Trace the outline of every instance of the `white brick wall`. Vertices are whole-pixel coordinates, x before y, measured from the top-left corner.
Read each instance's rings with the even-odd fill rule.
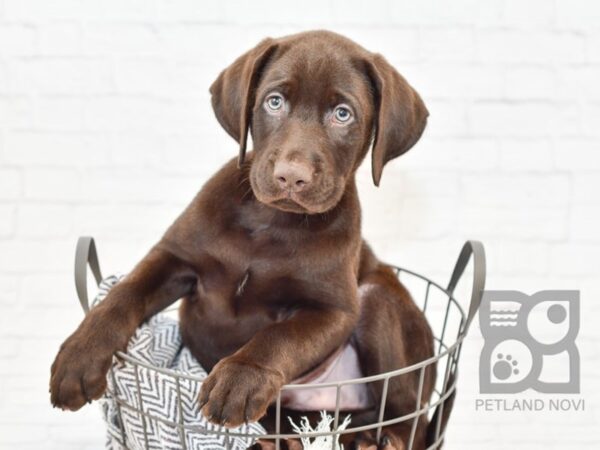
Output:
[[[551,288],[582,289],[582,326],[579,341],[586,413],[475,413],[473,398],[477,395],[477,360],[482,341],[476,324],[462,356],[460,392],[449,432],[448,448],[596,449],[600,443],[598,414],[600,361],[598,349],[600,222],[600,6],[595,0],[518,0],[308,1],[283,3],[274,1],[112,0],[0,0],[0,402],[0,449],[102,449],[103,429],[97,407],[87,407],[75,414],[51,409],[47,392],[49,367],[59,344],[81,319],[71,275],[75,239],[83,233],[97,236],[105,271],[128,270],[157,238],[212,172],[236,153],[235,143],[220,129],[211,112],[207,88],[222,67],[265,36],[323,27],[342,32],[373,50],[384,53],[422,94],[431,112],[430,125],[418,147],[386,169],[381,189],[371,187],[366,165],[359,176],[364,205],[364,233],[382,257],[446,281],[462,240],[475,237],[485,242],[489,258],[489,287],[533,291]]]

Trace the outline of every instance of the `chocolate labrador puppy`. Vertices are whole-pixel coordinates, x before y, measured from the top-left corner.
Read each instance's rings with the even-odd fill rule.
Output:
[[[218,121],[239,144],[239,155],[213,176],[151,251],[63,343],[50,372],[51,403],[63,409],[76,410],[105,392],[106,376],[115,351],[124,349],[139,324],[182,297],[180,312],[182,339],[209,374],[198,398],[203,412],[211,421],[231,427],[263,418],[282,385],[302,377],[304,381],[317,378],[335,361],[366,376],[401,368],[433,356],[433,336],[426,320],[392,270],[378,260],[361,237],[361,215],[354,174],[371,147],[372,180],[378,186],[385,163],[409,150],[420,139],[429,113],[419,95],[385,59],[336,34],[319,30],[261,42],[222,72],[211,87],[212,103]],[[385,418],[392,418],[415,411],[418,381],[416,373],[390,380]],[[385,428],[382,441],[377,444],[370,432],[354,436],[354,445],[403,448],[410,433],[410,422]],[[344,409],[375,409],[382,395],[381,383],[373,383],[366,392],[349,393],[342,402]],[[429,401],[435,380],[435,368],[427,368],[421,402]],[[426,419],[419,420],[414,448],[425,448]],[[286,403],[297,409],[311,410],[305,398],[286,398]],[[252,133],[254,151],[246,153],[248,130]],[[312,405],[313,411],[331,405],[326,399]]]

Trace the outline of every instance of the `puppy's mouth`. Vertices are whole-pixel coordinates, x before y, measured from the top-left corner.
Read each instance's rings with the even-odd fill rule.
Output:
[[[259,200],[275,208],[288,212],[307,214],[315,214],[324,212],[324,205],[320,203],[310,203],[303,199],[301,194],[291,191],[282,191],[266,201],[263,201],[264,199],[259,198]]]
[[[253,190],[257,200],[264,204],[282,211],[287,212],[301,214],[317,214],[325,212],[328,208],[322,203],[312,204],[302,200],[299,195],[293,192],[286,191],[280,192],[275,195],[266,195],[258,190]]]
[[[312,212],[299,203],[295,200],[294,200],[292,196],[288,195],[287,197],[279,198],[268,203],[275,208],[288,212],[301,213],[310,213]]]

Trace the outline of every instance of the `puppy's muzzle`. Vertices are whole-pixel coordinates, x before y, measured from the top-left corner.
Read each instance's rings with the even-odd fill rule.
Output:
[[[273,175],[276,184],[283,192],[292,192],[297,193],[309,187],[312,182],[314,172],[312,168],[305,163],[293,161],[278,161],[275,165]]]

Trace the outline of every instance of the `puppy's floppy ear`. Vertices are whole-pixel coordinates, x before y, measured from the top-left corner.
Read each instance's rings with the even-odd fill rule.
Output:
[[[399,156],[407,151],[417,142],[424,131],[429,113],[419,95],[397,71],[380,55],[375,54],[367,60],[367,73],[370,78],[374,88],[375,112],[375,132],[372,153],[372,176],[374,184],[378,187],[384,166],[390,160]]]
[[[210,88],[213,109],[220,124],[240,145],[238,165],[242,164],[245,156],[248,131],[251,121],[252,111],[255,99],[255,91],[262,71],[277,47],[274,40],[269,38],[261,41],[258,45],[235,60],[229,67],[222,71]]]

